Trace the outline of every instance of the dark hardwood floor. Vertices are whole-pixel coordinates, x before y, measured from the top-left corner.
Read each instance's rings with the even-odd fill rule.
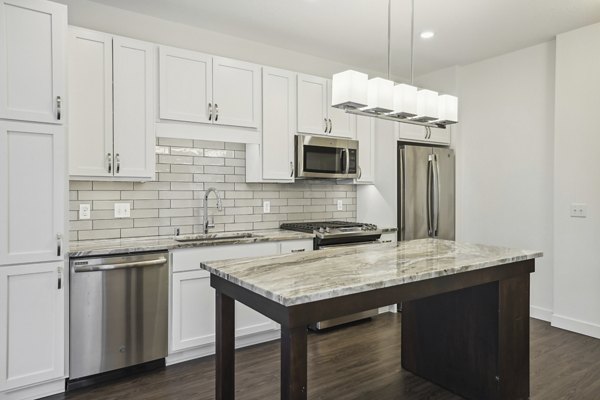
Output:
[[[308,398],[315,400],[349,399],[406,400],[452,400],[460,398],[433,384],[402,370],[400,366],[400,318],[398,314],[381,314],[370,322],[346,327],[323,334],[309,334]],[[600,340],[553,328],[547,323],[531,319],[531,398],[539,400],[600,400]],[[203,359],[191,361],[134,377],[121,379],[110,383],[47,398],[47,400],[93,400],[132,399],[157,400],[214,400],[214,356]],[[275,341],[236,351],[236,399],[243,400],[279,399],[279,342]]]

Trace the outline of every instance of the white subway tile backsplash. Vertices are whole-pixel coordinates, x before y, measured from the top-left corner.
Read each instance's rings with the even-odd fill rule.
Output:
[[[71,181],[69,197],[70,240],[88,240],[163,235],[173,235],[178,227],[181,234],[202,233],[202,209],[205,190],[210,187],[216,188],[222,197],[223,211],[217,211],[216,200],[212,194],[208,202],[209,217],[214,219],[216,225],[212,232],[268,229],[277,228],[282,222],[327,219],[356,220],[356,191],[353,185],[314,181],[300,181],[294,184],[245,183],[245,144],[181,139],[158,138],[156,148],[157,162],[156,169],[158,182]],[[116,202],[130,203],[131,218],[114,219],[114,206]],[[91,220],[78,220],[79,204],[92,204]],[[263,201],[271,201],[271,213],[263,214]],[[343,201],[344,211],[337,211],[337,199]]]

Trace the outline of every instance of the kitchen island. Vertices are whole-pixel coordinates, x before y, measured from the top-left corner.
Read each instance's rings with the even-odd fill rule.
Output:
[[[527,399],[529,395],[529,274],[534,272],[534,259],[543,255],[539,252],[470,244],[434,239],[424,239],[389,245],[370,245],[335,248],[310,253],[214,262],[200,265],[211,273],[211,284],[216,290],[216,394],[217,400],[234,399],[234,301],[241,302],[281,324],[281,400],[307,399],[307,326],[315,322],[402,302],[402,367],[469,399]]]

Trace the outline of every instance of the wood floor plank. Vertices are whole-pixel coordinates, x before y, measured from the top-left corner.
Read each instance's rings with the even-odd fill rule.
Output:
[[[387,313],[376,317],[373,321],[341,328],[322,334],[308,334],[308,400],[319,400],[459,400],[457,396],[402,369],[400,365],[400,315]],[[535,400],[596,400],[600,398],[600,340],[557,329],[544,322],[531,319],[531,398]],[[46,400],[211,400],[215,399],[214,384],[214,357],[207,357],[93,387],[50,397]],[[279,399],[280,342],[276,341],[235,351],[236,400],[254,400]]]

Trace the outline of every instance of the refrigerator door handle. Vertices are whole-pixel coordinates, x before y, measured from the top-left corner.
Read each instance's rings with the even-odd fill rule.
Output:
[[[438,232],[440,213],[440,190],[439,167],[438,157],[435,153],[433,156],[433,161],[432,165],[433,169],[433,224],[433,236],[436,237],[438,236]]]
[[[433,231],[432,224],[433,214],[432,210],[433,204],[433,195],[432,191],[433,187],[433,163],[434,155],[429,155],[428,159],[427,174],[427,192],[426,196],[427,206],[427,222],[428,236],[433,238]]]
[[[405,238],[405,201],[405,192],[406,188],[405,183],[405,151],[403,148],[399,148],[399,155],[398,159],[399,167],[399,200],[402,207],[398,207],[399,217],[399,221],[398,225],[399,231],[399,240],[404,242]]]

